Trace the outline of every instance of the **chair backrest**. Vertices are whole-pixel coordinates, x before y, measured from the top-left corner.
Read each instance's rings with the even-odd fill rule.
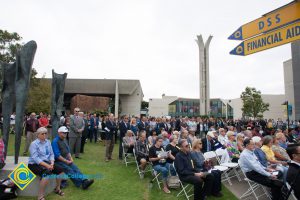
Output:
[[[203,154],[205,159],[210,159],[218,157],[217,156],[215,152],[213,151],[208,151],[210,152],[206,152]]]

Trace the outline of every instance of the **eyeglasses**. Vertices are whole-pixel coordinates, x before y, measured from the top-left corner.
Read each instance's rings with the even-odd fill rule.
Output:
[[[80,112],[77,110],[75,110],[75,112]]]
[[[186,145],[185,148],[188,148],[189,146],[190,145]]]

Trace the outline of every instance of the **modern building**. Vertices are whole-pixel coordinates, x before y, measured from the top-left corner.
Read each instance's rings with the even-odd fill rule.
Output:
[[[167,96],[163,95],[161,99],[160,98],[152,99],[149,100],[149,116],[159,117],[164,116],[186,116],[190,117],[195,116],[200,116],[200,104],[199,99],[186,98],[182,98],[174,96]],[[230,105],[220,99],[210,99],[210,106],[209,111],[210,109],[209,116],[217,117],[221,117],[226,118],[226,109],[227,111],[227,117],[232,119],[233,115],[233,111]]]
[[[283,105],[282,105],[285,100],[285,95],[271,95],[261,94],[262,98],[265,103],[269,103],[269,111],[265,111],[262,116],[266,119],[276,119],[281,118],[279,119],[285,120],[286,118],[285,109]],[[243,117],[242,110],[243,103],[241,98],[237,98],[235,99],[227,100],[229,105],[233,108],[233,118],[236,119],[240,119]]]
[[[290,119],[295,120],[300,120],[300,81],[299,77],[300,73],[300,40],[296,41],[291,43],[291,51],[292,57],[291,59],[284,62],[283,63],[284,74],[285,94],[285,99],[288,103],[291,111],[289,117]]]
[[[110,79],[69,79],[67,78],[65,83],[64,100],[64,105],[66,110],[69,110],[71,106],[71,98],[79,94],[82,95],[102,97],[110,97],[113,105],[115,109],[115,116],[126,114],[129,115],[139,116],[141,109],[141,104],[143,97],[143,93],[140,81],[138,80],[132,80]],[[51,81],[51,79],[48,80]]]
[[[167,116],[169,112],[168,107],[169,109],[169,104],[179,98],[176,96],[167,96],[163,94],[162,97],[163,98],[150,98],[149,101],[149,105],[148,112],[149,116],[157,117],[166,116]]]
[[[149,102],[149,115],[154,117],[169,116],[186,116],[190,117],[195,116],[199,116],[199,109],[201,109],[199,105],[199,99],[183,98],[178,97],[174,96],[162,96],[162,98],[150,99]],[[228,100],[229,99],[212,98],[214,99],[210,99],[210,111],[208,115],[213,117],[224,118],[241,119],[243,116],[242,112],[242,108],[243,104],[241,98],[232,99]],[[276,119],[280,118],[285,121],[286,117],[286,112],[285,108],[282,104],[285,100],[285,95],[266,95],[262,94],[263,101],[270,104],[269,111],[264,111],[263,115],[265,119]]]

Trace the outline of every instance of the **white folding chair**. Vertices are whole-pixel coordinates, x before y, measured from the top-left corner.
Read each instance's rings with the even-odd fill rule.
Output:
[[[127,167],[129,163],[133,163],[136,161],[133,160],[131,160],[136,158],[134,157],[133,153],[126,153],[125,150],[124,144],[122,141],[122,145],[123,155],[124,159],[123,160],[126,166]],[[129,158],[131,157],[132,159]]]
[[[191,193],[193,194],[190,194],[193,189],[193,185],[187,183],[183,183],[179,178],[181,189],[179,193],[178,193],[176,197],[178,197],[184,195],[185,195],[186,199],[189,200],[189,198],[193,196],[195,194]],[[173,162],[173,166],[176,173],[176,176],[178,176],[177,170],[176,169],[174,164]]]
[[[152,174],[152,168],[150,163],[148,161],[148,163],[145,170],[143,171],[141,170],[138,162],[135,150],[135,148],[133,148],[133,154],[136,165],[136,170],[135,168],[134,172],[137,171],[139,176],[142,180],[143,176],[143,174],[147,172],[151,172]]]
[[[240,183],[241,179],[238,172],[237,171],[238,167],[239,169],[239,164],[237,163],[229,162],[225,162],[221,163],[221,161],[220,157],[224,155],[222,154],[225,152],[217,151],[214,153],[218,156],[216,157],[219,164],[219,165],[228,167],[229,169],[227,174],[227,178],[230,185],[232,185],[231,180],[230,182],[230,178],[237,177],[237,178]],[[226,152],[228,153],[227,150]],[[234,174],[229,174],[232,173]]]
[[[217,165],[212,167],[214,168],[212,169],[215,169],[220,170],[225,177],[222,177],[222,182],[227,181],[228,181],[231,186],[232,184],[229,177],[228,176],[228,172],[229,168],[225,166]],[[206,160],[211,159],[216,159],[218,163],[219,163],[217,159],[217,154],[213,151],[208,151],[210,152],[205,152],[204,155],[204,157]]]
[[[257,200],[261,197],[265,195],[267,196],[267,198],[271,199],[270,195],[266,188],[262,185],[251,180],[246,177],[245,173],[241,170],[243,174],[244,178],[245,176],[244,181],[246,181],[247,182],[249,186],[248,190],[241,195],[240,199],[246,198],[247,197],[253,194],[254,198]],[[258,195],[257,192],[258,188],[259,189],[262,188],[263,192],[263,193]]]

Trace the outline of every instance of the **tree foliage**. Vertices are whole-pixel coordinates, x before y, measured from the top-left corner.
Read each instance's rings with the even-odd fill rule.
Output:
[[[241,97],[241,98],[243,102],[242,113],[243,111],[243,116],[256,118],[259,117],[263,117],[263,114],[264,112],[269,110],[269,103],[267,103],[263,102],[260,91],[250,87],[246,87],[245,91],[242,92]]]
[[[0,28],[0,61],[7,63],[11,63],[15,61],[17,51],[23,46],[21,45],[23,44],[19,43],[22,39],[22,38],[19,34],[15,32],[11,33],[5,30],[1,30]]]
[[[38,113],[41,112],[46,113],[50,113],[51,99],[51,82],[50,82],[43,77],[41,79],[37,79],[35,76],[35,81],[37,82],[31,82],[31,85],[28,98],[26,109],[26,112],[34,112]]]
[[[149,102],[143,100],[141,103],[141,109],[144,109],[149,108]]]

